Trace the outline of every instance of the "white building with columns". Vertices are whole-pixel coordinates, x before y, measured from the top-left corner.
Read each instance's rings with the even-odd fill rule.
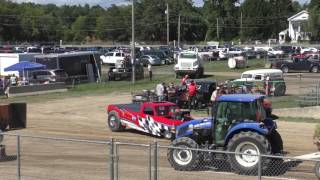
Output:
[[[290,38],[292,43],[293,42],[297,42],[301,40],[305,41],[306,40],[310,40],[310,37],[311,33],[307,31],[307,30],[309,15],[308,11],[304,10],[292,16],[287,19],[288,21],[289,26],[288,29],[285,30],[280,32],[279,35],[279,41],[280,43],[284,43],[286,40],[286,38],[287,34]]]

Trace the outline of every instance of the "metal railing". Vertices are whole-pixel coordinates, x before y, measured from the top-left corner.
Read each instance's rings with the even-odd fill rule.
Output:
[[[79,180],[84,179],[111,179],[109,180],[136,179],[160,180],[181,179],[187,180],[200,179],[237,179],[316,179],[314,168],[315,164],[320,163],[318,160],[310,160],[291,157],[268,155],[249,153],[238,153],[219,150],[214,150],[182,147],[176,147],[158,144],[158,142],[147,144],[120,142],[113,139],[105,141],[98,141],[24,135],[12,134],[3,134],[5,140],[1,143],[6,147],[6,154],[1,153],[0,164],[0,169],[1,177],[5,179],[57,179],[61,180],[66,179],[71,180],[75,179]],[[199,159],[193,160],[191,167],[182,167],[174,163],[176,160],[173,154],[180,151],[187,153],[192,153],[193,157]],[[255,168],[238,168],[236,162],[239,158],[246,159],[248,164],[255,162],[256,164]],[[3,152],[3,146],[0,151]]]

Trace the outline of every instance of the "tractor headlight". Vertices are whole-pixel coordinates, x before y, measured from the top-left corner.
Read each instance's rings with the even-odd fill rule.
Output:
[[[194,125],[190,124],[188,127],[188,130],[193,130],[194,129]]]

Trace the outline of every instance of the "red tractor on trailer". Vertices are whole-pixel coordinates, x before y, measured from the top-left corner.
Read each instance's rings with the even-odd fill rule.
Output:
[[[191,120],[190,113],[189,111],[182,111],[175,103],[167,102],[144,102],[146,103],[138,104],[134,103],[130,104],[126,104],[110,105],[107,108],[108,115],[108,119],[107,123],[110,129],[115,132],[123,131],[127,128],[133,129],[157,136],[166,138],[171,139],[175,137],[175,132],[176,126],[180,125],[185,122]]]

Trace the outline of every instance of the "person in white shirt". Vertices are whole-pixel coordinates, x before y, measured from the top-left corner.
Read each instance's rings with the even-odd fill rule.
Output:
[[[219,89],[220,91],[220,87],[217,87],[213,92],[210,99],[212,103],[213,102],[216,101],[216,100],[218,93]]]
[[[158,97],[158,101],[163,101],[164,99],[164,87],[165,83],[159,83],[156,87],[156,94]]]
[[[147,68],[148,69],[150,81],[152,81],[152,66],[149,62]]]

